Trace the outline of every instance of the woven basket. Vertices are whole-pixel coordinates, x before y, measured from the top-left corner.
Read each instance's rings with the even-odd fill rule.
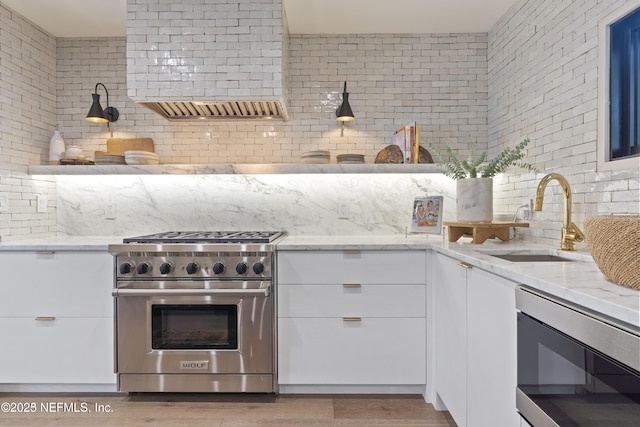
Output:
[[[632,288],[640,289],[640,215],[630,215],[628,216],[587,217],[584,224],[585,230],[585,239],[595,263],[607,278],[621,285]]]

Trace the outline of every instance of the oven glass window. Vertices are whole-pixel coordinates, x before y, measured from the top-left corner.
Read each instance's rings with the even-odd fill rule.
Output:
[[[526,315],[519,313],[518,318],[518,388],[560,426],[623,426],[640,425],[640,373],[615,361],[593,349]]]
[[[178,305],[152,305],[152,349],[164,350],[173,349],[187,350],[192,349],[238,349],[238,305],[203,305],[197,304],[191,305],[182,304]]]

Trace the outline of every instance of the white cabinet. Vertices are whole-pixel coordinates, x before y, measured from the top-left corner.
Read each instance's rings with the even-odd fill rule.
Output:
[[[436,359],[436,391],[459,426],[466,426],[467,414],[467,366],[466,362],[467,348],[467,304],[466,281],[466,269],[460,266],[458,261],[434,253],[433,263],[431,263],[434,300],[435,321]]]
[[[3,350],[0,354],[0,377],[3,384],[112,384],[116,382],[113,370],[113,304],[110,291],[113,285],[113,257],[105,252],[48,252],[44,253],[22,252],[0,252],[0,268],[3,273],[3,278],[0,284],[0,332],[3,337]]]
[[[343,251],[329,250],[325,251],[279,251],[278,256],[278,351],[279,381],[280,385],[425,385],[426,305],[425,299],[426,281],[426,251]]]
[[[280,345],[279,350],[279,379],[281,384],[303,384],[310,385],[319,384],[342,385],[403,385],[424,384],[424,339],[417,339],[419,334],[425,336],[424,318],[396,318],[364,317],[356,321],[332,317],[323,318],[279,318]]]
[[[515,407],[516,371],[516,330],[515,283],[485,271],[460,262],[435,252],[432,265],[433,275],[436,339],[436,392],[460,427],[495,425],[507,427],[519,425],[520,421]]]
[[[30,317],[18,318],[10,318],[0,317],[0,331],[3,331],[3,350],[0,355],[0,367],[2,383],[24,384],[29,383],[47,384],[58,383],[67,384],[71,383],[94,384],[114,383],[112,340],[113,320],[106,318],[80,318],[58,317],[51,321],[37,321]]]

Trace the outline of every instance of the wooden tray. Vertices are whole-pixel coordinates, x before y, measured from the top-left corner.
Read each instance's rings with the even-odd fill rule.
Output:
[[[107,140],[107,153],[110,154],[124,155],[125,151],[132,150],[154,152],[154,143],[152,138],[111,138]]]
[[[61,165],[94,165],[94,161],[83,159],[61,159],[60,162]]]
[[[448,228],[448,242],[455,242],[461,237],[467,235],[472,237],[472,243],[477,244],[481,244],[490,238],[497,238],[503,241],[507,241],[511,238],[509,231],[511,227],[529,227],[529,223],[502,222],[480,223],[443,222]]]

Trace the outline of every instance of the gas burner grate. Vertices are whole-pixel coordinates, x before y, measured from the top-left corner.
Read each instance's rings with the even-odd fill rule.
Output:
[[[282,235],[282,231],[171,231],[122,239],[124,243],[270,243]]]

